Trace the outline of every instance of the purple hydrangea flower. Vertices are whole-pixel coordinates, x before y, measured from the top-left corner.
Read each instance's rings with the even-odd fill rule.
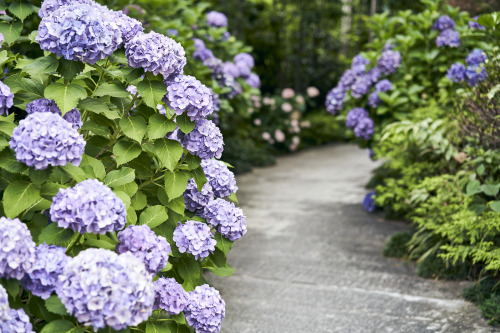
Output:
[[[31,102],[26,105],[26,112],[29,114],[40,112],[49,112],[55,114],[62,115],[61,111],[57,105],[53,100],[42,98],[43,99],[38,99]],[[81,116],[79,111],[75,108],[67,112],[63,117],[66,121],[70,123],[76,130],[80,129],[83,124],[81,120]]]
[[[11,91],[9,86],[0,81],[0,115],[7,114],[8,114],[8,110],[13,106],[13,101],[14,95]]]
[[[466,67],[463,64],[459,63],[455,63],[448,69],[447,74],[446,76],[453,82],[457,83],[463,81],[465,78]]]
[[[469,24],[469,28],[473,29],[477,29],[482,30],[486,29],[486,28],[477,22],[478,18],[478,16],[475,16],[473,17],[474,21],[470,21]]]
[[[201,49],[197,49],[193,54],[193,58],[196,60],[206,61],[206,60],[214,58],[214,54],[213,53],[210,49],[204,48],[199,48]]]
[[[352,61],[351,68],[355,74],[359,74],[357,75],[364,73],[366,69],[366,65],[370,63],[370,61],[366,59],[362,56],[360,55],[356,55],[353,59]]]
[[[257,74],[253,73],[245,80],[247,84],[253,88],[259,88],[261,84],[260,78]]]
[[[485,63],[488,58],[486,54],[483,50],[479,49],[474,49],[467,57],[466,59],[466,63],[470,66],[476,66]]]
[[[379,81],[382,75],[382,73],[379,67],[374,67],[373,69],[369,70],[367,74],[370,78],[373,84]]]
[[[50,15],[62,6],[73,5],[80,4],[95,5],[95,2],[92,0],[45,0],[43,1],[42,2],[41,7],[38,13],[39,17],[43,18]]]
[[[485,80],[487,76],[487,74],[486,69],[482,66],[468,66],[465,72],[465,80],[467,81],[470,86],[475,86],[480,82]]]
[[[351,69],[349,69],[345,71],[341,77],[340,82],[339,80],[338,86],[343,87],[344,90],[346,90],[350,89],[355,82],[357,78],[357,74]]]
[[[100,248],[91,248],[81,252],[68,262],[59,278],[60,282],[56,290],[57,294],[69,313],[74,316],[78,321],[86,326],[92,326],[95,330],[109,326],[114,329],[118,330],[137,325],[148,319],[152,313],[155,295],[153,282],[143,263],[131,253],[127,252],[119,255],[111,251]]]
[[[204,41],[201,39],[197,38],[193,38],[194,45],[196,49],[199,49],[206,48],[205,45]]]
[[[370,212],[371,213],[375,211],[376,210],[375,199],[376,194],[375,192],[371,192],[367,194],[363,200],[363,205],[366,211]]]
[[[139,33],[125,45],[125,51],[130,66],[136,68],[142,68],[155,74],[156,75],[161,73],[166,79],[171,75],[181,74],[186,63],[185,51],[181,45],[172,39],[152,31],[149,33]]]
[[[357,125],[360,120],[361,119],[369,117],[369,113],[365,109],[358,107],[356,107],[349,111],[346,118],[346,126],[352,129],[354,129]]]
[[[183,137],[182,144],[191,154],[196,155],[203,159],[209,159],[215,157],[220,159],[223,149],[223,138],[219,129],[212,121],[204,119],[200,119],[195,121],[195,129]]]
[[[0,277],[8,279],[15,279],[19,280],[23,278],[26,273],[30,273],[34,268],[36,258],[35,255],[35,244],[32,239],[31,234],[26,225],[18,219],[9,219],[4,217],[0,217]]]
[[[2,35],[0,32],[0,45],[3,43],[4,39],[3,33]]]
[[[142,33],[144,29],[141,22],[135,19],[128,16],[121,11],[110,11],[111,15],[114,17],[114,21],[117,25],[122,33],[122,37],[125,43],[129,41],[134,38],[137,34]]]
[[[26,314],[23,309],[8,309],[8,318],[4,321],[5,320],[0,321],[0,332],[11,333],[34,333],[33,328],[28,316]]]
[[[208,223],[217,228],[217,231],[225,237],[232,241],[240,239],[247,231],[245,216],[240,208],[235,207],[234,203],[228,202],[221,198],[210,201],[204,210],[204,217]]]
[[[57,222],[59,227],[65,228],[69,228],[76,232],[83,233],[88,233],[103,234],[123,229],[126,222],[126,213],[125,206],[122,200],[113,193],[110,188],[99,181],[95,179],[88,179],[77,184],[72,188],[60,189],[58,193],[53,199],[50,209],[50,214],[53,222]]]
[[[201,286],[197,286],[194,290],[189,293],[189,301],[184,311],[187,323],[194,328],[197,333],[216,333],[220,331],[223,320],[225,316],[225,303],[217,290],[206,284]]]
[[[372,84],[371,78],[368,75],[364,74],[360,76],[358,76],[358,77],[354,83],[351,88],[351,96],[358,99],[367,94]]]
[[[233,77],[236,78],[240,76],[240,73],[239,68],[235,63],[231,62],[225,62],[223,65],[223,70],[225,74]]]
[[[34,113],[21,120],[13,132],[10,143],[11,148],[15,151],[17,160],[37,169],[46,169],[49,165],[56,166],[63,166],[69,163],[78,166],[81,161],[85,146],[85,142],[83,138],[72,125],[57,114],[47,113]]]
[[[167,106],[174,110],[177,115],[185,113],[189,116],[191,120],[204,119],[213,112],[213,104],[211,91],[193,76],[179,75],[173,79],[166,83],[167,87],[167,93],[163,99]]]
[[[248,66],[247,63],[243,62],[240,61],[235,63],[240,77],[247,78],[251,75],[251,67]]]
[[[372,119],[368,117],[360,118],[357,124],[354,128],[354,133],[356,137],[368,140],[373,136],[374,132],[374,123]]]
[[[54,53],[59,57],[63,57],[69,60],[78,60],[87,63],[92,64],[111,55],[123,42],[121,31],[113,20],[110,14],[95,6],[84,4],[63,6],[56,10],[53,15],[45,16],[41,21],[36,39],[42,49]]]
[[[436,45],[439,47],[447,46],[452,47],[459,47],[460,45],[460,37],[459,33],[451,29],[446,29],[441,32],[436,39]]]
[[[399,52],[400,51],[387,50],[383,51],[378,61],[377,65],[381,72],[386,75],[389,75],[395,72],[398,67],[400,66],[401,62],[401,56]]]
[[[142,261],[145,265],[148,272],[154,275],[156,274],[167,265],[169,254],[171,252],[171,248],[165,237],[156,235],[148,225],[131,225],[117,234],[120,243],[116,245],[116,250],[119,254],[129,252]]]
[[[213,191],[211,186],[209,182],[207,181],[202,188],[201,192],[198,191],[196,183],[194,179],[189,179],[186,190],[184,193],[184,198],[186,209],[192,212],[194,212],[198,215],[202,216],[204,208],[214,197]]]
[[[186,221],[184,225],[178,221],[178,225],[174,231],[173,236],[173,240],[175,241],[176,245],[181,253],[188,253],[193,255],[197,260],[200,259],[202,260],[215,250],[215,246],[216,242],[208,226],[204,223],[193,221]]]
[[[176,315],[182,312],[187,305],[188,304],[189,296],[187,292],[183,288],[174,278],[166,278],[162,277],[154,282],[155,295],[155,299],[154,310],[161,309],[165,310],[171,315]]]
[[[1,284],[0,286],[0,327],[1,329],[1,322],[6,322],[9,318],[10,320],[9,311],[10,307],[7,293],[5,289]]]
[[[454,29],[455,27],[455,22],[449,16],[445,15],[441,16],[435,21],[435,22],[432,28],[435,30],[442,31],[448,29]]]
[[[369,105],[370,106],[374,108],[378,107],[381,101],[378,95],[378,92],[386,92],[393,89],[392,84],[389,80],[385,79],[378,82],[375,86],[375,91],[371,94],[370,94],[368,103]]]
[[[226,197],[237,191],[238,189],[234,175],[229,169],[222,161],[211,159],[202,160],[201,165],[206,176],[208,182],[212,188],[213,192],[216,197]]]
[[[346,97],[346,93],[342,86],[338,84],[338,86],[329,91],[326,98],[326,102],[325,104],[327,112],[331,113],[332,114],[337,114],[342,108]]]
[[[205,59],[203,62],[204,65],[211,69],[212,73],[212,75],[219,75],[223,74],[223,61],[215,57],[210,57],[212,58]]]
[[[382,50],[383,51],[393,50],[394,46],[392,43],[388,42],[387,41]]]
[[[55,289],[58,282],[58,277],[67,263],[70,257],[65,254],[65,248],[60,247],[53,245],[48,245],[45,243],[38,246],[35,251],[35,264],[32,271],[26,274],[21,281],[21,285],[26,289],[32,292],[36,296],[40,297],[47,300]]]
[[[167,29],[167,35],[171,37],[174,37],[179,36],[179,33],[177,29]]]
[[[227,27],[228,23],[228,20],[225,14],[215,11],[211,11],[206,14],[207,23],[208,25],[212,27]]]
[[[247,67],[252,68],[255,66],[255,62],[253,56],[247,53],[240,53],[236,55],[235,55],[233,59],[235,63],[241,63],[246,65]]]

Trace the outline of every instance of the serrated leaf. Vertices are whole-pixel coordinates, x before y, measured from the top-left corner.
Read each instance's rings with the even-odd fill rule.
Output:
[[[122,169],[112,171],[106,176],[105,180],[105,184],[109,186],[110,187],[120,186],[126,184],[135,180],[135,173],[134,169],[129,168],[125,167],[120,168]]]
[[[122,98],[127,97],[129,96],[129,92],[123,87],[115,83],[105,83],[101,85],[100,85],[94,93],[93,95],[96,96],[108,96]]]
[[[145,120],[141,117],[137,116],[133,117],[122,118],[119,123],[120,126],[126,136],[140,143],[142,140],[147,130],[147,126]]]
[[[54,100],[63,113],[64,114],[77,106],[79,101],[87,97],[87,93],[85,89],[80,85],[74,84],[65,85],[61,83],[53,83],[45,88],[44,95],[46,98]]]
[[[490,208],[495,212],[500,212],[500,201],[492,201],[490,204]]]
[[[63,315],[68,315],[68,313],[64,305],[59,298],[55,295],[51,295],[48,299],[45,300],[45,305],[48,311],[49,311],[56,314]]]
[[[138,186],[136,182],[132,182],[119,186],[115,186],[115,190],[124,192],[125,193],[130,197],[131,197],[135,194],[138,189]]]
[[[91,178],[96,178],[100,180],[104,180],[106,173],[105,168],[102,162],[99,160],[84,154],[82,157],[82,161],[80,165],[80,167]],[[84,167],[88,167],[87,166],[91,168],[93,174],[89,174]]]
[[[124,140],[119,140],[113,148],[113,154],[115,155],[117,164],[118,166],[126,163],[134,159],[140,155],[142,151],[141,147],[138,143]]]
[[[496,196],[499,192],[500,188],[500,184],[492,185],[494,184],[482,184],[480,188],[483,193],[489,196]]]
[[[16,298],[19,294],[20,287],[19,282],[18,280],[14,279],[8,279],[4,281],[4,286],[9,295],[13,298]]]
[[[41,333],[66,333],[72,330],[75,326],[72,322],[66,320],[60,319],[47,323],[49,324],[45,325],[41,331]]]
[[[165,172],[165,189],[170,201],[182,195],[186,189],[188,180],[188,176],[183,171],[178,171],[174,173],[172,172]]]
[[[12,173],[21,173],[28,169],[26,165],[22,163],[17,160],[13,151],[9,149],[6,149],[0,152],[0,168]]]
[[[84,70],[85,66],[85,64],[81,62],[74,61],[61,58],[59,61],[59,65],[57,69],[58,73],[66,79],[70,81],[71,81],[79,74]]]
[[[89,178],[87,174],[79,167],[77,167],[71,164],[67,164],[67,165],[60,167],[61,169],[73,179],[79,182],[83,181]]]
[[[117,112],[111,111],[105,103],[98,99],[89,98],[85,98],[87,99],[81,100],[78,104],[78,108],[80,109],[87,110],[91,112],[99,114],[103,114],[105,115],[111,112],[117,117],[109,118],[110,119],[115,119],[119,118],[119,116]]]
[[[147,197],[143,192],[139,191],[135,193],[131,200],[131,206],[136,210],[142,210],[147,204]]]
[[[31,76],[56,72],[59,65],[59,60],[55,56],[51,55],[52,56],[38,58],[33,62],[23,67],[23,71],[31,75]]]
[[[6,22],[1,22],[0,25],[0,32],[4,37],[4,42],[8,44],[12,44],[14,42],[20,37],[23,26],[23,25],[20,21],[16,21],[11,24],[10,24]]]
[[[121,200],[124,204],[127,210],[130,207],[131,203],[130,195],[129,197],[125,192],[116,190],[114,190],[113,193],[115,193],[116,196],[121,199]]]
[[[166,205],[166,207],[179,214],[184,215],[185,211],[185,203],[184,196],[180,196],[176,198],[167,202],[165,205]],[[165,199],[168,200],[168,199],[169,198]],[[159,189],[162,190],[164,189]]]
[[[201,161],[200,157],[191,154],[187,154],[185,161],[188,166],[188,167],[190,170],[194,170],[198,168],[200,166],[201,162]]]
[[[173,171],[177,165],[184,151],[182,145],[178,141],[166,139],[159,139],[154,142],[154,150],[156,155],[160,160],[161,162],[168,170]]]
[[[232,249],[233,243],[233,242],[227,239],[217,232],[214,237],[217,242],[216,244],[216,248],[220,249],[224,254],[227,254]]]
[[[480,186],[480,182],[477,180],[473,180],[469,182],[466,187],[466,193],[469,197],[470,196],[481,192]]]
[[[191,132],[194,128],[195,126],[195,122],[190,120],[189,115],[188,117],[186,113],[183,113],[183,114],[176,116],[176,123],[183,133],[187,134]]]
[[[138,219],[137,217],[137,213],[135,211],[132,207],[129,207],[126,212],[127,214],[127,224],[136,224]]]
[[[31,14],[35,12],[35,8],[32,4],[21,1],[15,1],[9,5],[8,10],[22,21]]]
[[[73,237],[74,233],[69,229],[62,228],[58,227],[57,223],[52,223],[43,229],[38,238],[38,244],[45,242],[49,245],[53,244],[56,245],[63,245]]]
[[[40,195],[40,188],[36,185],[32,183],[25,181],[15,181],[7,186],[3,195],[3,204],[5,215],[9,218],[16,218],[19,214],[33,206],[42,199]]]
[[[165,137],[168,132],[174,131],[176,127],[175,123],[164,116],[160,114],[155,114],[149,118],[148,128],[147,130],[148,138],[151,140],[157,139]]]
[[[201,166],[196,169],[190,172],[196,182],[198,191],[201,192],[204,185],[206,184],[207,180],[206,176]]]
[[[157,104],[159,104],[166,93],[166,88],[164,83],[160,81],[145,79],[141,81],[137,84],[137,90],[143,99],[146,105],[154,109],[156,109]]]
[[[177,333],[177,324],[173,322],[158,321],[148,321],[146,324],[146,333]]]
[[[183,256],[178,260],[177,265],[173,265],[177,268],[177,271],[181,277],[184,281],[183,286],[185,290],[190,291],[194,290],[194,289],[202,279],[202,268],[200,262],[192,256]]]
[[[100,238],[102,239],[86,239],[84,243],[86,245],[97,248],[102,248],[114,251],[116,247],[117,243],[110,239],[106,239]]]
[[[139,218],[139,224],[146,224],[152,229],[162,224],[168,219],[168,215],[164,207],[159,205],[149,207],[142,212]]]

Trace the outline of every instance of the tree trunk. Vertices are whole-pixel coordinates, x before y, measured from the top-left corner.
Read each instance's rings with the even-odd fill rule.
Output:
[[[341,33],[340,38],[342,46],[341,53],[345,56],[347,56],[349,49],[349,33],[351,32],[352,24],[352,0],[342,0],[342,13],[343,11],[341,22],[341,27],[340,31]]]

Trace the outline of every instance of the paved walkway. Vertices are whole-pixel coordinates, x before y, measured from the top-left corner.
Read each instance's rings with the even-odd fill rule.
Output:
[[[384,221],[381,215],[370,215],[364,212],[361,202],[366,192],[363,187],[370,177],[370,170],[376,165],[369,160],[366,151],[347,145],[335,145],[312,150],[279,159],[277,166],[261,169],[238,177],[238,196],[247,217],[248,234],[237,242],[229,255],[229,263],[238,270],[233,277],[220,278],[210,275],[208,280],[219,289],[227,304],[222,333],[312,333],[335,332],[495,332],[482,318],[477,307],[461,300],[460,293],[466,283],[427,280],[417,277],[412,266],[399,260],[384,258],[381,254],[384,242],[392,233],[407,228],[404,224]]]

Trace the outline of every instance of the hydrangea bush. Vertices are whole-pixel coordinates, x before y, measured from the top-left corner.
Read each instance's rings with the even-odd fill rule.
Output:
[[[220,276],[230,276],[234,271],[225,260],[234,242],[247,232],[243,211],[235,206],[237,186],[233,173],[220,159],[224,148],[223,136],[213,115],[220,103],[217,94],[196,77],[185,74],[184,69],[197,61],[192,58],[192,34],[177,41],[175,32],[145,28],[141,22],[127,15],[133,10],[114,11],[91,0],[45,0],[36,16],[37,7],[22,2],[22,9],[13,2],[7,9],[8,18],[0,28],[5,37],[0,59],[3,71],[0,83],[0,164],[2,198],[0,212],[0,326],[1,332],[219,332],[225,313],[225,303],[217,291],[208,285],[202,274],[204,268]],[[254,67],[252,56],[240,51],[231,71]],[[216,31],[227,25],[224,16],[212,14],[200,21]],[[18,51],[23,45],[44,56],[31,58]],[[257,86],[258,78],[249,75],[250,84]],[[35,22],[39,31],[29,31]]]

